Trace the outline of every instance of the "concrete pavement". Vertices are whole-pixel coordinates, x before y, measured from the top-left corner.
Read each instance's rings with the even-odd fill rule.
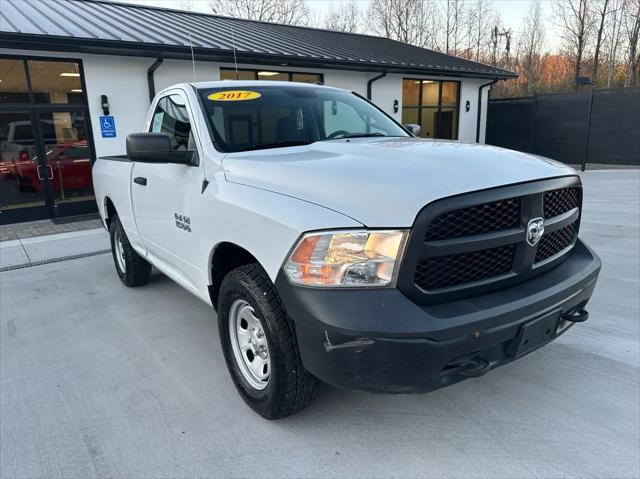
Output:
[[[0,268],[7,269],[12,267],[21,266],[73,255],[79,255],[103,251],[110,248],[108,233],[104,228],[97,228],[88,230],[9,240],[0,242]]]
[[[586,199],[581,234],[602,257],[604,265],[596,292],[588,308],[592,317],[543,349],[483,376],[425,395],[397,396],[354,393],[323,386],[318,400],[304,411],[284,420],[269,422],[254,414],[240,399],[227,373],[219,344],[214,311],[159,273],[144,287],[129,290],[118,281],[110,255],[102,255],[0,273],[0,476],[4,478],[185,477],[640,477],[640,317],[640,171],[589,171],[583,175]],[[83,237],[53,238],[22,246],[26,255],[66,255],[105,247],[106,233],[98,230]],[[4,266],[10,247],[0,247],[0,266]]]

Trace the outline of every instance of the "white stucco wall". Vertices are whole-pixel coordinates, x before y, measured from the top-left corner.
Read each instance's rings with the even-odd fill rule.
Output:
[[[15,50],[0,49],[0,54],[55,57],[82,60],[95,147],[98,156],[124,154],[126,135],[142,128],[149,105],[147,69],[154,62],[153,58]],[[413,79],[447,79],[461,81],[461,90],[459,124],[459,141],[476,142],[478,87],[489,80],[409,75]],[[400,122],[402,117],[402,79],[408,75],[390,74],[372,84],[372,101]],[[379,74],[374,72],[363,72],[283,67],[279,70],[290,71],[323,73],[325,84],[350,90],[366,96],[368,80]],[[155,73],[156,92],[175,83],[193,81],[194,76],[192,62],[180,60],[165,60]],[[100,95],[107,95],[110,106],[110,114],[115,117],[117,138],[102,138],[98,117],[103,114],[100,104]],[[196,81],[218,80],[220,67],[233,68],[233,63],[196,62]],[[484,124],[486,116],[487,93],[485,92],[483,100],[480,142],[484,142]],[[239,68],[266,68],[259,65],[243,64]],[[394,100],[399,102],[400,107],[397,113],[393,111]],[[471,103],[469,112],[464,111],[467,99]]]

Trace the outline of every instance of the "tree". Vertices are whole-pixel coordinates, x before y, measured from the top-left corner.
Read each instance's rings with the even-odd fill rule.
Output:
[[[347,2],[341,3],[335,8],[332,2],[329,6],[329,10],[324,19],[324,28],[331,30],[353,33],[358,32],[364,20],[363,15],[358,5],[356,0],[351,0]]]
[[[494,12],[494,17],[489,21],[492,26],[490,33],[489,60],[490,64],[504,68],[510,69],[513,67],[511,54],[512,42],[512,30],[504,27],[501,16],[498,12]]]
[[[595,24],[596,32],[595,45],[593,61],[593,69],[592,78],[594,84],[598,81],[598,71],[600,60],[600,54],[604,39],[604,33],[609,14],[610,0],[599,0],[596,5],[596,26]]]
[[[522,23],[520,41],[518,47],[522,71],[526,79],[526,93],[532,95],[540,77],[542,50],[544,47],[544,34],[545,30],[541,0],[533,0]]]
[[[179,8],[180,10],[191,11],[193,10],[194,2],[193,0],[180,0],[179,4]]]
[[[432,42],[434,33],[429,23],[428,5],[432,2],[421,0],[370,0],[367,14],[369,26],[374,33],[384,37],[419,46],[425,46]]]
[[[589,0],[557,0],[555,4],[555,12],[558,24],[562,31],[561,35],[567,51],[574,59],[574,75],[576,78],[581,76],[584,58],[591,39],[593,23]]]
[[[630,0],[625,19],[625,26],[628,42],[627,79],[624,86],[638,86],[640,78],[640,51],[638,47],[640,32],[640,0]]]
[[[276,7],[277,17],[276,22],[294,25],[303,25],[307,24],[309,15],[309,10],[304,0],[279,0]]]
[[[609,8],[610,19],[605,25],[603,48],[605,57],[606,75],[606,81],[605,83],[607,88],[611,87],[613,80],[621,61],[621,53],[624,49],[624,40],[623,21],[624,13],[628,7],[628,0],[610,0],[611,4]]]
[[[298,25],[307,23],[309,14],[309,10],[304,0],[210,0],[210,7],[213,13],[226,16],[269,22],[281,23]]]
[[[472,58],[476,61],[482,61],[483,57],[486,57],[486,51],[489,44],[490,28],[488,28],[488,22],[493,13],[493,7],[490,0],[476,0],[471,4],[472,8],[469,20],[469,26],[474,29],[469,36],[474,49]]]
[[[461,0],[445,0],[445,37],[444,41],[445,49],[445,53],[450,54],[455,54],[459,51],[460,45],[464,40],[463,32],[465,32],[465,3]]]

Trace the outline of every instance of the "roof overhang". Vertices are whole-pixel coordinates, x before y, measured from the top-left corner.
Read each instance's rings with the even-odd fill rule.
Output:
[[[134,42],[129,42],[82,38],[0,32],[0,42],[4,48],[9,49],[66,52],[137,57],[146,57],[170,59],[191,60],[192,51],[190,47]],[[243,51],[236,51],[238,64],[259,64],[284,67],[288,66],[369,72],[382,72],[412,75],[439,76],[504,80],[518,77],[514,72],[497,73],[483,72],[462,69],[434,68],[417,65],[365,62],[288,55],[275,55],[260,53],[250,53]],[[224,50],[193,48],[193,54],[196,60],[234,63],[234,54],[232,50]]]

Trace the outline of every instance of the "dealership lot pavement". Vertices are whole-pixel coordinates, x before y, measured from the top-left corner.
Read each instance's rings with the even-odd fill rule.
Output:
[[[354,393],[323,386],[318,400],[302,413],[274,423],[263,420],[243,404],[225,370],[213,310],[158,273],[148,285],[134,290],[123,287],[117,278],[108,254],[0,272],[0,476],[4,478],[179,477],[556,477],[638,477],[640,473],[640,327],[640,171],[634,170],[587,172],[583,177],[586,199],[581,234],[602,257],[604,264],[598,287],[589,307],[591,318],[546,347],[486,375],[427,395],[395,396]],[[108,239],[104,231],[94,230],[65,237],[45,237],[0,244],[0,265],[4,267],[104,249]]]

